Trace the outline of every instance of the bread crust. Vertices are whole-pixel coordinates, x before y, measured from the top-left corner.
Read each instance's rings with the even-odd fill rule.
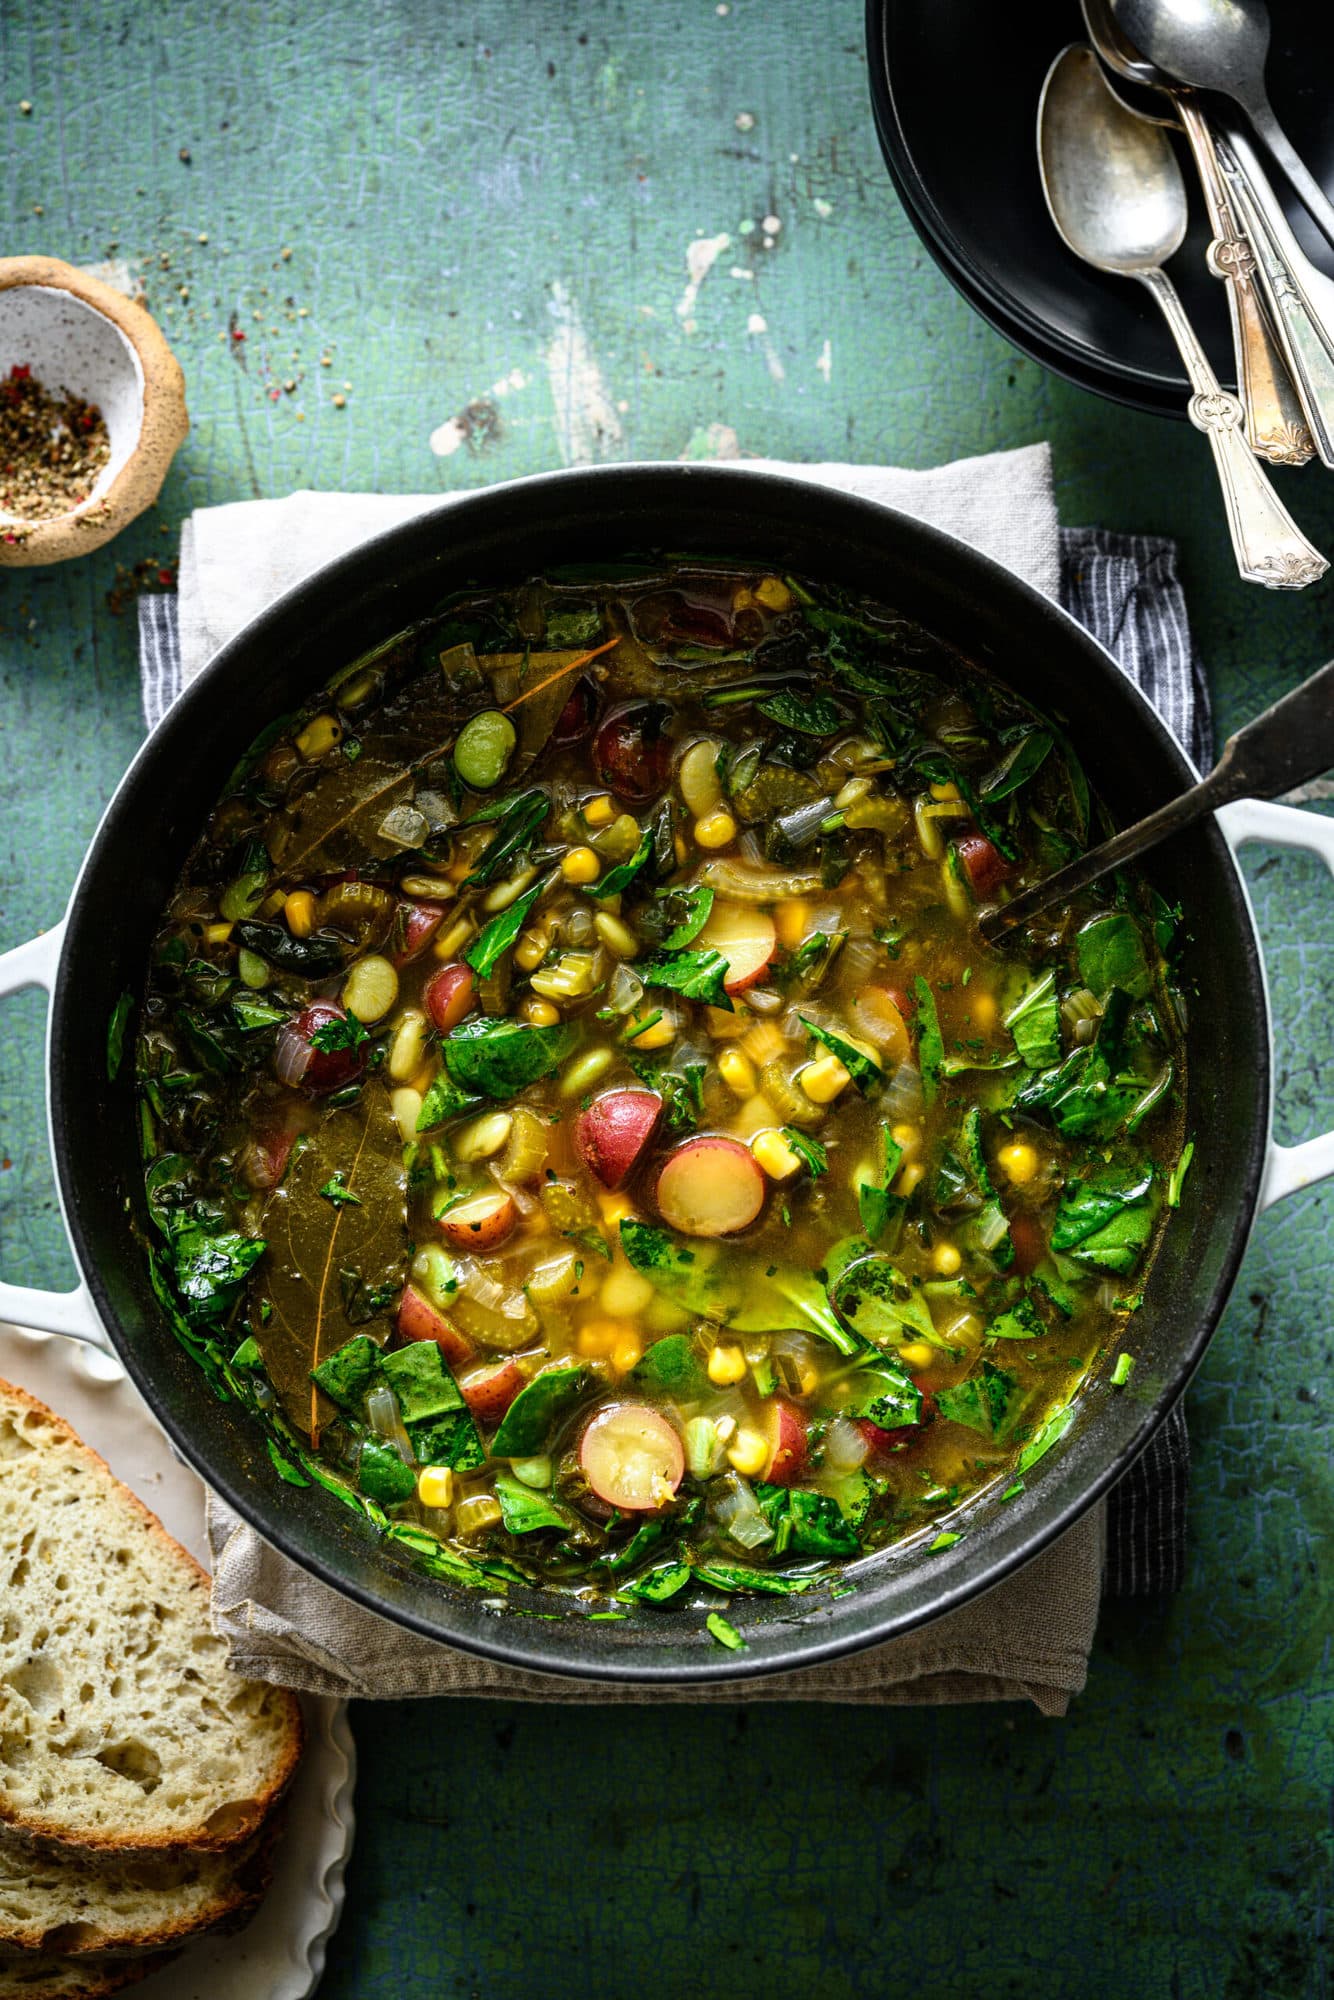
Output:
[[[93,1962],[43,1953],[27,1959],[0,1959],[0,2000],[100,2000],[145,1979],[164,1967],[175,1956],[174,1952],[130,1960]]]
[[[16,1804],[6,1791],[3,1766],[0,1762],[0,1828],[9,1841],[90,1858],[112,1853],[122,1860],[237,1851],[256,1836],[289,1788],[303,1751],[304,1729],[299,1705],[292,1691],[266,1684],[266,1706],[277,1711],[278,1751],[257,1794],[206,1814],[185,1834],[166,1827],[73,1825],[51,1814]],[[188,1600],[196,1600],[200,1631],[211,1636],[209,1609],[210,1578],[195,1558],[174,1539],[147,1506],[111,1472],[105,1461],[55,1411],[29,1392],[0,1378],[0,1415],[32,1416],[52,1428],[51,1444],[78,1462],[152,1541],[167,1566],[174,1566],[185,1582]]]

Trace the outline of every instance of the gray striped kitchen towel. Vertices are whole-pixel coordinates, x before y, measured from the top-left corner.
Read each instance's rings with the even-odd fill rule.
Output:
[[[1193,648],[1173,542],[1157,537],[1120,535],[1092,527],[1060,530],[1060,601],[1110,650],[1122,669],[1144,692],[1201,769],[1212,762],[1211,721],[1207,683]],[[1184,1577],[1189,1445],[1183,1406],[1179,1404],[1109,1498],[1103,1595],[1144,1596],[1177,1590]],[[184,680],[176,595],[146,595],[139,602],[142,697],[146,724],[152,729],[181,690]]]

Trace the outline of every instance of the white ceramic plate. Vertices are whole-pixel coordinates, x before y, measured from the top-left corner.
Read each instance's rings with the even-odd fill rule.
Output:
[[[344,1703],[327,1698],[301,1697],[309,1742],[288,1803],[271,1886],[255,1918],[242,1932],[193,1945],[161,1972],[131,1989],[145,2000],[304,2000],[316,1987],[324,1969],[327,1945],[342,1912],[345,1868],[354,1835],[355,1750]],[[204,1528],[204,1487],[194,1472],[175,1457],[164,1434],[113,1357],[67,1337],[23,1331],[0,1323],[0,1376],[39,1398],[67,1421],[206,1568],[209,1560]]]

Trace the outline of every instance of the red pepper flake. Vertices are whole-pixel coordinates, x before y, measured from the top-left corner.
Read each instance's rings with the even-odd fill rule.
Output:
[[[244,330],[234,327],[231,331],[231,337],[234,342],[239,343],[244,343],[246,339],[246,335]]]

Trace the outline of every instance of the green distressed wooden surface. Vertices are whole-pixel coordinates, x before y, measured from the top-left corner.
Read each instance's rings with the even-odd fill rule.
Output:
[[[883,171],[871,126],[856,0],[683,0],[671,7],[602,0],[330,0],[314,5],[1,0],[5,248],[128,266],[185,363],[194,428],[156,509],[104,553],[51,571],[0,573],[0,945],[54,923],[102,805],[140,738],[133,614],[108,610],[116,564],[170,554],[189,508],[301,486],[452,491],[590,456],[672,458],[734,438],[742,453],[922,464],[1050,437],[1063,519],[1174,534],[1225,732],[1330,653],[1332,587],[1277,598],[1235,581],[1203,441],[1185,428],[1091,400],[1017,355],[964,307],[914,238]],[[1006,1710],[540,1711],[499,1704],[359,1707],[359,1837],[324,1994],[351,1996],[789,1992],[830,1996],[1111,1993],[1200,2000],[1327,1995],[1331,1751],[1330,1194],[1315,1190],[1265,1218],[1190,1402],[1196,1454],[1188,1586],[1167,1609],[1115,1608],[1104,1617],[1086,1692],[1062,1724]],[[1334,899],[1315,862],[1257,854],[1250,865],[1277,1008],[1282,1137],[1302,1137],[1329,1119]],[[0,1252],[6,1277],[34,1284],[68,1279],[40,1123],[40,1006],[30,993],[0,1008]],[[1279,477],[1315,541],[1334,549],[1334,482],[1311,470]],[[731,237],[683,313],[690,241]],[[431,453],[430,433],[465,410],[467,439],[448,457]]]

